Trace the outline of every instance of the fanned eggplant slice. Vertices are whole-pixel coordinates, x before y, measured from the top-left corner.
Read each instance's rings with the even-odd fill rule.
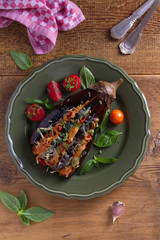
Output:
[[[47,166],[54,172],[58,172],[59,175],[67,178],[72,175],[76,173],[90,149],[96,132],[101,122],[106,111],[109,107],[111,103],[116,99],[116,91],[119,86],[122,82],[121,79],[112,83],[104,82],[100,81],[95,84],[91,85],[86,89],[79,92],[71,96],[64,100],[62,104],[58,105],[47,117],[43,119],[31,138],[31,143],[33,147],[33,153],[36,157],[37,163],[41,163],[42,165]]]

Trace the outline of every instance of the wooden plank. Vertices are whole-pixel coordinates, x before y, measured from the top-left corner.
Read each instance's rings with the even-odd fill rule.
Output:
[[[79,0],[75,1],[82,10],[86,18],[87,19],[71,31],[63,32],[59,32],[55,48],[49,53],[45,55],[36,55],[33,50],[28,39],[26,28],[18,23],[13,23],[8,28],[0,29],[1,38],[0,47],[0,60],[1,66],[0,71],[0,75],[25,75],[26,72],[19,70],[11,60],[9,50],[11,49],[24,52],[30,56],[32,60],[34,69],[49,60],[55,58],[65,55],[69,55],[73,54],[80,55],[88,55],[108,59],[126,70],[130,74],[159,74],[160,70],[159,66],[160,44],[159,25],[160,21],[159,16],[159,7],[156,11],[147,26],[143,34],[143,36],[134,54],[127,56],[121,54],[118,47],[119,41],[111,39],[110,32],[111,27],[113,26],[123,19],[128,16],[144,1],[140,0],[139,1],[129,0],[124,1],[120,0],[110,0],[106,1],[102,0],[94,1],[86,1]]]
[[[0,168],[0,190],[9,192],[17,196],[22,188],[26,192],[29,200],[28,207],[35,206],[42,206],[54,211],[56,215],[42,223],[32,223],[29,228],[21,223],[17,216],[0,203],[0,228],[1,234],[0,239],[26,240],[43,239],[47,240],[51,239],[60,240],[58,239],[81,240],[85,239],[112,240],[121,239],[126,240],[130,239],[139,240],[156,240],[160,239],[160,233],[159,231],[160,225],[159,221],[160,217],[159,205],[160,193],[160,142],[159,123],[160,115],[159,108],[160,96],[159,92],[160,86],[160,76],[143,76],[133,75],[132,77],[137,83],[146,97],[152,117],[151,136],[147,154],[139,168],[124,184],[107,195],[94,199],[84,201],[80,200],[67,200],[62,198],[49,195],[41,191],[35,187],[18,171],[9,154],[5,142],[4,134],[5,116],[9,100],[18,83],[23,79],[23,76],[0,76],[0,100],[1,104],[0,113]],[[126,209],[123,215],[117,221],[114,225],[112,224],[111,211],[111,204],[115,201],[123,201],[126,205]]]

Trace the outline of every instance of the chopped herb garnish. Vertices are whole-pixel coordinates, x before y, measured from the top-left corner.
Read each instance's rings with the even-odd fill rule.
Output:
[[[59,147],[57,147],[58,153],[59,155],[61,153]]]
[[[94,130],[92,129],[90,129],[89,132],[92,136],[94,134]]]
[[[56,143],[57,141],[57,145],[60,145],[58,144],[62,141],[59,139],[57,139]]]
[[[68,133],[66,132],[64,137],[63,140],[64,141],[66,141],[68,137]]]
[[[65,150],[69,150],[71,146],[67,145],[69,144],[64,143],[63,146],[67,149]]]
[[[77,120],[73,122],[72,123],[73,127],[77,127],[78,125],[78,121]]]
[[[80,157],[78,157],[78,159],[72,163],[72,166],[74,169],[79,162]]]
[[[65,122],[64,124],[63,120],[61,120],[61,123],[64,129],[65,129]]]
[[[99,102],[102,106],[102,100],[99,100]]]
[[[65,87],[70,90],[75,87],[73,86],[68,83]]]

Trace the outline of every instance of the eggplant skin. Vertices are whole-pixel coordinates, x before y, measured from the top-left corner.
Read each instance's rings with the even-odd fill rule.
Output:
[[[65,158],[62,156],[69,156],[70,154],[70,150],[64,148],[64,140],[62,140],[62,144],[57,146],[57,137],[51,144],[54,142],[54,151],[60,148],[62,152],[55,152],[50,156],[49,154],[49,159],[45,160],[45,157],[48,150],[45,150],[43,154],[37,155],[36,159],[43,155],[44,159],[42,158],[52,171],[58,172],[60,176],[67,178],[72,176],[78,171],[82,164],[91,147],[94,140],[95,136],[99,129],[96,123],[98,122],[98,125],[100,125],[104,115],[106,111],[109,107],[111,103],[115,100],[116,96],[116,90],[118,86],[122,83],[122,79],[112,83],[108,83],[100,81],[94,85],[90,85],[88,89],[82,90],[71,96],[65,99],[62,103],[55,107],[55,109],[42,120],[37,129],[36,128],[31,137],[31,144],[34,150],[35,145],[42,140],[42,133],[45,138],[46,132],[42,129],[40,134],[37,130],[38,129],[51,127],[51,122],[54,129],[64,118],[71,111],[79,108],[79,106],[85,106],[75,115],[73,119],[69,118],[72,121],[66,120],[70,126],[71,130],[67,133],[68,135],[72,134],[71,141],[68,137],[65,143],[70,146],[77,138],[79,142],[75,148],[80,152],[78,158],[75,157],[76,150],[74,151],[71,157],[69,157],[65,163]],[[85,108],[89,109],[86,115],[80,116],[81,111]],[[65,171],[67,167],[71,169],[66,175]],[[85,138],[88,137],[90,141],[84,143]],[[78,159],[78,162],[75,161],[76,166],[72,167],[75,159]],[[79,123],[76,128],[73,124],[74,122]],[[64,129],[61,127],[60,131],[65,132],[62,134],[66,134]],[[75,130],[78,131],[73,134],[73,129],[77,129]],[[85,129],[82,135],[81,133],[81,129]],[[50,146],[45,149],[49,149],[52,145],[48,145]],[[83,118],[84,118],[84,123],[81,122]],[[93,133],[91,135],[90,133],[92,129]],[[33,149],[33,154],[36,155],[34,151]],[[57,133],[62,135],[61,133]],[[60,163],[63,162],[63,164]]]
[[[40,135],[38,131],[36,130],[39,128],[46,128],[50,126],[50,121],[52,121],[56,123],[66,112],[66,108],[65,107],[61,108],[61,104],[60,104],[56,106],[53,111],[49,114],[43,119],[35,130],[32,136],[31,135],[31,139],[30,141],[32,146],[39,140],[41,136]],[[43,134],[43,131],[42,132]]]

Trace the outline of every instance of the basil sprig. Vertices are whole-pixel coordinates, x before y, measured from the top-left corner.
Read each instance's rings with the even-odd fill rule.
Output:
[[[80,172],[80,175],[84,175],[84,174],[89,172],[93,167],[99,167],[99,163],[106,164],[108,164],[116,162],[118,159],[113,158],[109,157],[102,157],[98,158],[95,156],[94,155],[94,159],[91,159],[85,163]]]
[[[27,103],[32,104],[38,104],[42,106],[44,106],[48,109],[51,110],[56,106],[58,105],[56,104],[49,105],[48,102],[49,104],[49,99],[48,98],[44,101],[38,99],[30,98],[26,98]],[[58,103],[59,105],[59,102]]]
[[[82,89],[84,89],[88,88],[88,86],[95,83],[96,81],[94,76],[91,72],[87,67],[83,66],[80,71],[79,78],[80,76]]]
[[[95,145],[98,147],[107,147],[113,145],[118,139],[121,134],[122,136],[122,132],[112,131],[108,131],[106,132],[99,137],[94,144]]]
[[[105,129],[106,128],[109,117],[110,113],[110,109],[108,109],[105,114],[102,120],[100,127],[100,132],[102,133]]]
[[[9,210],[13,212],[17,212],[17,214],[20,218],[22,222],[23,223],[28,226],[30,225],[30,220],[37,222],[40,222],[45,220],[54,215],[54,213],[49,210],[42,207],[33,207],[26,209],[27,201],[27,197],[24,191],[21,191],[19,196],[18,198],[13,195],[9,193],[0,191],[0,199],[2,202]]]
[[[19,68],[23,70],[27,70],[32,67],[32,63],[30,57],[24,53],[16,51],[10,50],[10,53],[14,61]]]

